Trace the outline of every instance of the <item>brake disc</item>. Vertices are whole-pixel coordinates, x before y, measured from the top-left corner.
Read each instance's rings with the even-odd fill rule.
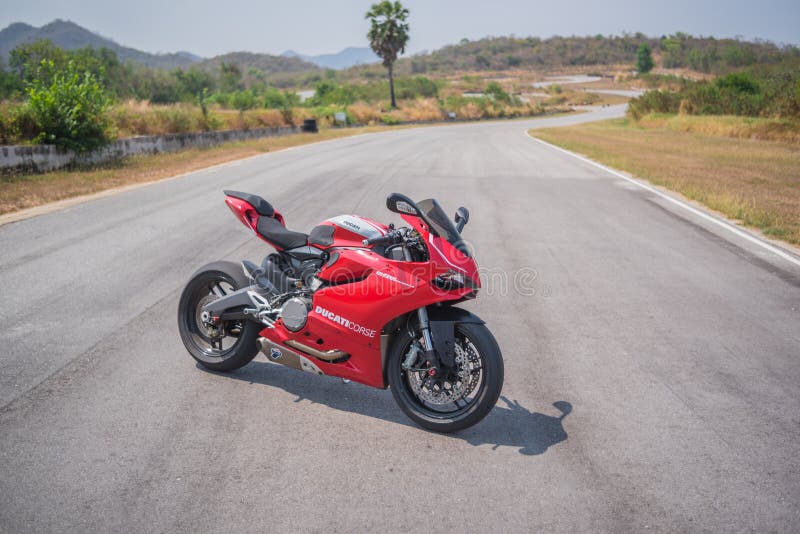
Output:
[[[414,394],[422,400],[434,405],[442,405],[451,403],[468,395],[473,391],[479,380],[479,356],[470,342],[466,348],[462,346],[463,341],[459,340],[455,345],[455,358],[456,370],[446,379],[440,379],[429,377],[424,370],[410,370],[406,372],[409,384]]]

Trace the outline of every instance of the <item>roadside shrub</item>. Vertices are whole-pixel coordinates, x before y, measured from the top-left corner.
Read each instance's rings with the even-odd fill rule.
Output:
[[[726,75],[711,81],[684,81],[676,91],[649,91],[629,103],[629,115],[637,120],[648,113],[678,113],[704,115],[735,115],[757,117],[773,117],[800,118],[800,73],[795,69],[784,68],[778,69],[742,71]]]
[[[43,61],[40,68],[54,73],[49,83],[42,78],[34,79],[26,91],[29,99],[26,105],[39,132],[34,141],[40,143],[49,143],[81,153],[93,150],[109,142],[107,110],[110,104],[110,99],[97,79],[89,72],[79,73],[71,61],[64,70],[56,71],[52,61]]]
[[[161,129],[166,133],[186,133],[200,129],[198,122],[189,111],[176,107],[170,107],[155,111],[155,116],[157,123],[161,125]]]
[[[362,102],[347,107],[346,111],[348,115],[348,119],[352,118],[354,124],[373,124],[382,120],[382,115],[378,106],[372,106]]]
[[[444,114],[437,100],[432,98],[426,99],[419,99],[406,103],[401,103],[401,112],[405,121],[432,121],[444,119]]]
[[[31,110],[27,106],[20,104],[5,102],[0,104],[0,144],[14,144],[33,140],[39,135],[40,131],[35,121]]]
[[[386,113],[388,114],[383,114],[381,117],[383,124],[388,125],[399,125],[401,122],[399,118],[397,116],[390,114]]]
[[[236,91],[230,95],[229,104],[235,109],[242,111],[253,109],[256,105],[256,99],[252,92],[248,91]]]
[[[498,82],[492,80],[486,87],[484,91],[485,94],[492,97],[495,101],[500,102],[509,103],[511,99],[510,95],[505,91],[503,89]]]
[[[655,90],[651,90],[646,92],[639,97],[631,100],[629,104],[628,112],[634,119],[638,119],[649,113],[676,113],[680,104],[681,99],[679,94],[670,92]]]
[[[272,88],[267,88],[264,93],[263,102],[264,107],[270,109],[286,109],[300,105],[300,97],[295,93],[288,91],[282,91]]]

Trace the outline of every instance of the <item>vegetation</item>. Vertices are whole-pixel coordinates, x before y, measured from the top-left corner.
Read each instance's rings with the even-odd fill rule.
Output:
[[[425,74],[477,71],[539,70],[601,65],[616,66],[630,65],[635,61],[639,47],[645,43],[654,55],[661,58],[662,67],[672,69],[690,69],[709,74],[723,74],[747,66],[787,63],[800,64],[800,49],[793,46],[780,46],[764,41],[749,42],[735,39],[716,39],[712,37],[699,37],[681,33],[658,38],[648,37],[640,33],[632,34],[626,33],[620,36],[563,37],[557,36],[544,39],[536,37],[490,37],[473,41],[464,40],[460,43],[444,47],[432,52],[399,59],[395,66],[395,73],[402,75]],[[379,70],[374,66],[358,66],[343,72],[340,76],[364,77],[379,75]]]
[[[78,70],[73,62],[69,62],[64,70],[57,70],[52,61],[43,60],[39,68],[39,74],[29,83],[26,91],[29,99],[22,111],[26,119],[30,121],[30,130],[35,134],[34,142],[52,144],[81,153],[90,151],[108,142],[108,120],[105,113],[110,103],[110,99],[91,72]]]
[[[646,43],[642,43],[639,47],[637,53],[637,57],[636,68],[639,73],[645,74],[651,71],[654,66],[651,49]]]
[[[391,101],[391,105],[393,109],[397,107],[394,87],[393,66],[399,54],[404,52],[409,38],[409,26],[407,22],[409,11],[398,1],[385,0],[372,5],[366,16],[371,25],[368,36],[372,50],[383,60],[383,65],[387,68],[388,72]]]
[[[768,128],[771,121],[760,119],[748,126],[750,119],[731,117],[690,118],[695,124],[683,126],[693,127],[705,122],[703,133],[687,131],[682,127],[669,127],[654,122],[645,127],[631,120],[619,120],[553,129],[530,131],[533,135],[618,169],[622,169],[656,184],[669,188],[743,223],[760,229],[767,235],[800,245],[800,185],[797,179],[797,144],[732,138],[729,133],[736,128]]]
[[[760,67],[733,73],[708,81],[681,80],[678,89],[673,91],[652,90],[631,101],[628,113],[635,119],[654,112],[661,113],[678,113],[702,115],[737,115],[757,117],[779,117],[800,119],[800,71],[795,67],[780,67],[768,68]]]
[[[558,106],[568,103],[567,99],[540,104],[522,102],[496,81],[484,87],[481,79],[474,82],[485,91],[484,96],[465,98],[457,85],[419,75],[394,79],[395,107],[385,102],[391,84],[385,79],[337,81],[332,71],[315,83],[313,95],[303,103],[296,92],[272,86],[266,77],[244,72],[237,63],[220,62],[217,73],[210,73],[195,67],[171,72],[141,69],[120,62],[109,49],[65,51],[45,41],[21,45],[11,53],[11,67],[0,80],[10,80],[5,85],[14,88],[5,95],[10,98],[0,105],[0,143],[51,142],[82,151],[98,146],[106,139],[124,136],[297,125],[307,118],[315,117],[325,126],[333,126],[336,112],[345,112],[348,124],[393,124],[411,121],[442,120],[451,112],[464,119],[529,116],[544,113],[546,104],[558,111]],[[90,77],[71,88],[72,102],[68,107],[43,98],[43,87],[50,88],[56,74],[60,86],[84,72]],[[54,113],[72,111],[56,120]],[[66,99],[67,91],[53,93]],[[38,95],[34,106],[31,101],[29,95]],[[48,112],[42,107],[45,102],[51,102]]]
[[[357,67],[343,71],[324,70],[309,66],[297,58],[277,58],[257,54],[235,53],[171,71],[153,69],[120,61],[111,48],[64,50],[47,41],[26,42],[10,52],[8,67],[0,66],[0,143],[54,142],[79,150],[89,150],[110,138],[134,135],[297,125],[307,118],[316,118],[324,126],[335,126],[333,116],[344,111],[348,124],[389,124],[446,119],[452,111],[460,119],[532,116],[572,105],[617,103],[621,97],[599,95],[570,86],[549,88],[546,94],[528,94],[536,75],[519,69],[598,64],[629,70],[635,60],[642,71],[655,62],[673,66],[698,65],[700,69],[722,73],[716,80],[693,81],[671,74],[649,72],[637,76],[635,83],[657,87],[633,103],[631,113],[636,118],[658,113],[708,114],[717,113],[764,117],[797,117],[800,55],[795,47],[778,47],[769,43],[693,37],[683,34],[653,39],[636,33],[616,37],[490,38],[462,43],[428,54],[398,60],[408,38],[407,10],[397,2],[386,1],[373,5],[371,37],[390,67],[388,79],[381,65]],[[297,90],[310,88],[313,94],[302,102]],[[55,98],[72,99],[69,106],[56,105]],[[494,70],[511,70],[507,75],[499,75]],[[473,71],[447,74],[454,69]],[[759,65],[746,67],[751,60]]]

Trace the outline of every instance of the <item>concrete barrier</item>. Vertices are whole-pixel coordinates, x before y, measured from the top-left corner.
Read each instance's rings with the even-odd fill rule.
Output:
[[[71,151],[60,149],[53,145],[38,145],[4,146],[0,147],[0,172],[25,171],[41,172],[59,169],[74,164],[100,163],[138,154],[151,154],[177,151],[191,147],[209,147],[228,142],[291,134],[297,132],[297,127],[258,128],[243,130],[232,130],[152,136],[143,136],[121,139],[89,154],[78,155]]]

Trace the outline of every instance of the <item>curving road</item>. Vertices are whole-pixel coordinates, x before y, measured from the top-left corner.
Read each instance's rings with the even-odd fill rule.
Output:
[[[0,532],[327,531],[701,531],[798,531],[800,524],[800,265],[660,195],[524,136],[523,129],[620,116],[622,106],[567,117],[410,129],[333,141],[248,159],[0,227],[0,271],[3,281],[0,321]],[[226,187],[262,194],[284,213],[290,227],[305,230],[326,217],[353,212],[388,221],[396,218],[383,207],[388,191],[441,199],[449,210],[465,204],[473,216],[465,231],[495,283],[467,307],[487,320],[505,353],[506,375],[503,400],[482,424],[454,436],[434,435],[411,425],[387,392],[308,375],[267,363],[263,356],[231,376],[208,373],[194,366],[177,337],[175,316],[179,289],[195,268],[216,258],[259,259],[266,249],[229,214],[220,191]]]

